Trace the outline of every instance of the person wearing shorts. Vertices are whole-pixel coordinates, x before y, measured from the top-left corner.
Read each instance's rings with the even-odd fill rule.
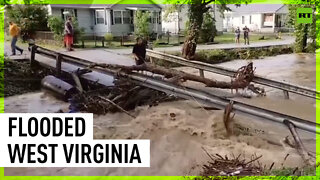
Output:
[[[235,41],[238,45],[240,42],[240,32],[241,34],[239,26],[235,31]]]

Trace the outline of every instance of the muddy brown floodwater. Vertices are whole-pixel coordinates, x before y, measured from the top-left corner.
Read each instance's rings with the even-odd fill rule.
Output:
[[[302,160],[295,150],[283,144],[282,139],[290,134],[287,128],[282,125],[236,115],[234,119],[236,123],[235,128],[236,136],[227,139],[224,126],[222,121],[223,111],[219,110],[207,110],[195,101],[185,100],[162,103],[155,107],[141,106],[130,112],[137,118],[132,118],[123,113],[116,113],[99,116],[94,115],[94,138],[99,139],[151,139],[151,168],[5,168],[5,175],[115,175],[199,175],[202,169],[202,165],[209,160],[202,148],[213,154],[217,153],[221,155],[236,156],[240,154],[249,159],[253,154],[262,155],[260,163],[268,167],[275,162],[274,168],[287,167],[299,167],[303,165]],[[256,73],[263,76],[279,80],[284,80],[313,88],[316,84],[316,64],[315,55],[305,54],[292,54],[265,58],[266,59],[252,60],[257,69]],[[311,121],[315,121],[315,100],[290,94],[291,100],[285,100],[281,91],[266,87],[268,97],[258,97],[247,99],[236,96],[237,100],[305,118]],[[10,97],[5,99],[5,112],[55,112],[60,109],[67,109],[67,104],[38,92],[25,95]],[[315,136],[304,132],[300,132],[304,143],[310,151],[315,152]],[[244,60],[237,60],[221,64],[221,66],[237,69],[248,62]],[[231,79],[206,72],[204,76],[225,80]],[[183,67],[179,69],[192,73],[198,74],[197,70],[191,68]],[[223,92],[229,96],[231,92]],[[283,160],[288,153],[288,159]],[[169,115],[173,113],[175,117]]]

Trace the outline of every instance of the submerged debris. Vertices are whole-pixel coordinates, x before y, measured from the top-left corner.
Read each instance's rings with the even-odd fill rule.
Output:
[[[208,156],[209,156],[210,160],[207,164],[203,165],[203,169],[202,176],[238,176],[259,175],[263,172],[263,168],[259,161],[258,161],[262,156],[253,155],[249,161],[245,161],[247,160],[240,154],[236,157],[234,156],[231,158],[226,156],[224,157],[218,154],[212,155],[211,155],[204,149],[203,149]]]
[[[133,117],[135,117],[126,111],[131,110],[140,105],[145,105],[154,106],[161,102],[177,99],[174,97],[169,96],[162,92],[139,86],[137,86],[131,83],[122,81],[117,81],[113,87],[102,88],[97,90],[90,91],[75,95],[70,100],[70,109],[72,112],[79,111],[84,111],[96,114],[105,114],[109,112],[114,112],[121,111]]]

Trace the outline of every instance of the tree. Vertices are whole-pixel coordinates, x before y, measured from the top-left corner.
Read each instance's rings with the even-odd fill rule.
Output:
[[[288,0],[289,6],[288,4],[289,10],[289,22],[288,20],[289,25],[290,25],[295,28],[295,44],[294,46],[295,52],[314,52],[317,46],[317,41],[316,43],[317,36],[318,34],[318,38],[320,34],[319,31],[319,23],[317,27],[317,25],[316,18],[320,18],[319,13],[316,13],[316,10],[320,8],[320,5],[318,0],[301,1],[302,0]],[[312,8],[313,10],[313,17],[312,22],[311,24],[297,23],[297,8]],[[311,41],[308,45],[308,39],[312,40]]]
[[[202,25],[202,27],[200,31],[200,38],[202,41],[203,42],[214,42],[214,37],[216,36],[217,30],[216,31],[215,21],[212,16],[209,12],[208,12],[204,14],[204,19]]]
[[[32,37],[34,35],[35,31],[48,30],[47,25],[47,20],[48,14],[47,7],[44,5],[10,5],[6,6],[6,13],[5,11],[6,22],[11,21],[17,24],[21,29],[21,35],[23,38],[25,40]]]
[[[135,31],[134,33],[136,37],[142,37],[146,39],[148,38],[150,32],[149,31],[150,17],[150,13],[146,11],[147,12],[144,12],[140,10],[137,10],[134,17],[134,26]]]
[[[54,37],[54,39],[57,40],[61,40],[63,39],[64,27],[64,22],[62,18],[58,16],[50,16],[48,19],[48,26],[50,29],[52,33],[53,31]]]
[[[0,5],[4,5],[17,4],[48,4],[49,0],[1,0],[4,1],[0,3]]]
[[[189,30],[182,49],[182,56],[185,58],[189,59],[193,59],[195,55],[197,43],[199,37],[199,33],[203,22],[203,15],[211,8],[210,4],[215,2],[220,4],[220,12],[223,12],[225,10],[230,10],[227,6],[227,4],[238,4],[242,2],[248,3],[252,0],[168,0],[166,1],[170,4],[189,4],[188,15],[189,13]]]

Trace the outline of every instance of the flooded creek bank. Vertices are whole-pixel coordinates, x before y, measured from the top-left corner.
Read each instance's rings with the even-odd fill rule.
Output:
[[[172,102],[165,102],[155,106],[140,106],[130,112],[135,118],[128,116],[124,113],[109,113],[105,115],[94,115],[94,139],[151,139],[151,168],[145,168],[29,168],[5,168],[5,175],[28,175],[200,175],[203,166],[209,159],[203,150],[204,147],[209,153],[232,156],[241,154],[248,158],[254,154],[261,155],[260,163],[269,167],[274,163],[274,168],[289,167],[293,168],[302,166],[300,155],[293,149],[281,143],[284,137],[290,135],[289,130],[279,124],[267,123],[246,117],[235,115],[236,135],[227,139],[223,120],[223,110],[208,110],[195,101],[180,100]],[[257,67],[256,73],[265,77],[280,80],[286,80],[290,82],[314,88],[316,84],[315,56],[307,54],[289,54],[251,61]],[[274,109],[282,109],[289,114],[295,114],[315,120],[315,100],[290,94],[291,100],[285,100],[281,91],[271,88],[266,88],[267,93],[266,97],[248,99],[238,98],[240,100]],[[42,93],[38,92],[29,94],[5,98],[5,112],[54,112],[68,108],[68,103],[61,102]],[[315,138],[307,134],[303,134],[302,138],[310,151],[315,151]],[[219,65],[236,69],[249,62],[245,60],[237,60]],[[205,72],[205,76],[223,80],[229,80],[229,78]],[[198,74],[198,70],[185,67],[180,68],[187,72]]]

